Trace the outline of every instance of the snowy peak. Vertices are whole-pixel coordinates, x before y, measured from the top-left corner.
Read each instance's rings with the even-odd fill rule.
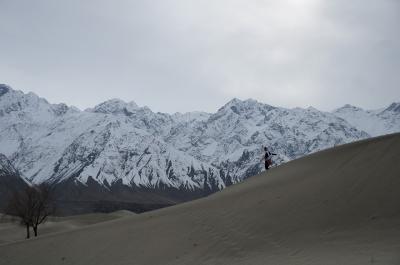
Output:
[[[333,113],[337,113],[354,112],[358,112],[362,111],[360,112],[366,111],[361,108],[348,104],[344,105],[344,106],[333,111]]]
[[[345,106],[334,111],[333,110],[333,114],[345,120],[359,130],[367,132],[370,136],[376,136],[400,131],[400,103],[393,103],[382,111],[374,111],[364,110],[361,108],[349,105],[345,105]]]
[[[395,102],[393,103],[387,108],[382,112],[390,112],[400,114],[400,103],[397,103]]]
[[[22,92],[13,90],[7,87],[3,87],[3,92],[4,92],[0,98],[0,116],[8,115],[17,118],[38,118],[49,119],[52,113],[51,106],[47,101],[38,97],[32,93],[25,94]]]
[[[77,110],[69,107],[65,104],[51,104],[45,99],[38,96],[34,93],[30,92],[25,94],[21,91],[13,90],[9,86],[5,85],[0,85],[0,117],[8,115],[10,118],[17,119],[21,119],[26,121],[31,120],[40,121],[48,121],[48,120],[58,116],[61,116],[69,112],[76,112]]]
[[[223,107],[223,108],[226,107],[234,106],[242,104],[243,101],[237,98],[233,98],[233,99],[227,102]]]
[[[249,119],[256,116],[263,115],[272,110],[277,108],[264,104],[252,99],[242,100],[234,98],[217,111],[218,112],[210,116],[211,120],[217,120],[222,117],[226,117],[230,116],[235,117],[239,119]]]
[[[4,84],[0,84],[0,97],[9,92],[11,88],[8,86]]]
[[[128,114],[138,109],[139,108],[137,104],[133,101],[128,103],[122,100],[118,99],[113,99],[106,101],[96,106],[92,109],[88,109],[87,111],[91,112],[107,114]]]
[[[243,114],[250,111],[265,109],[269,109],[274,108],[266,104],[261,103],[253,99],[242,100],[235,98],[234,98],[222,107],[219,111],[228,110],[230,110],[239,115]]]

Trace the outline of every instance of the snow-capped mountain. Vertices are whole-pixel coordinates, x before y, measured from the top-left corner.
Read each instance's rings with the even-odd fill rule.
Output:
[[[83,186],[93,183],[111,191],[114,185],[121,185],[135,189],[158,190],[172,189],[190,192],[201,191],[207,193],[218,190],[256,174],[262,170],[262,146],[267,144],[277,155],[274,161],[279,164],[323,149],[376,135],[353,123],[352,115],[357,115],[359,109],[343,108],[331,113],[319,111],[313,108],[301,109],[288,109],[270,106],[253,100],[243,100],[234,99],[212,114],[200,112],[168,114],[162,113],[155,113],[146,107],[140,107],[134,102],[127,103],[117,99],[110,100],[84,111],[62,104],[51,104],[32,93],[25,94],[14,90],[7,86],[0,85],[0,152],[5,154],[26,179],[34,183],[48,182],[57,183],[72,182]],[[393,123],[388,132],[399,131],[398,106],[394,105],[371,116],[386,121],[385,125]],[[384,133],[390,127],[384,127],[380,133]]]
[[[400,103],[393,103],[388,107],[383,109],[377,110],[365,110],[348,104],[332,112],[337,116],[342,118],[351,124],[359,130],[367,132],[371,136],[376,136],[400,131]]]

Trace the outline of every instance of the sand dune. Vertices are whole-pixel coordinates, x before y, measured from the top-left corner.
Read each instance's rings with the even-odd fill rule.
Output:
[[[115,265],[124,264],[261,264],[400,264],[400,134],[396,134],[351,144],[324,151],[286,164],[206,198],[176,206],[135,216],[92,225],[85,228],[1,246],[0,251],[0,264],[105,264]]]
[[[50,217],[48,221],[39,227],[39,236],[66,231],[83,227],[94,224],[108,221],[116,219],[135,215],[135,213],[128,211],[118,211],[111,213],[96,213],[65,217]],[[24,226],[20,226],[13,217],[6,216],[0,216],[0,245],[17,241],[20,241],[24,239],[26,235],[26,231]]]

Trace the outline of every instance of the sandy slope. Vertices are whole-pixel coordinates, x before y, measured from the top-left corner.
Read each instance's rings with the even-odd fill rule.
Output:
[[[79,228],[98,223],[135,215],[135,213],[127,211],[118,211],[111,213],[96,213],[65,217],[50,217],[47,222],[39,226],[39,236],[66,231]],[[17,241],[20,241],[24,239],[26,235],[26,231],[24,226],[20,226],[13,218],[8,216],[0,216],[0,245]],[[33,236],[33,231],[31,231],[31,235]]]
[[[347,145],[315,154],[284,165],[207,198],[130,218],[119,219],[56,235],[50,235],[34,240],[0,246],[0,264],[100,264],[147,264],[151,265],[164,264],[343,264],[400,264],[400,134],[397,134]]]

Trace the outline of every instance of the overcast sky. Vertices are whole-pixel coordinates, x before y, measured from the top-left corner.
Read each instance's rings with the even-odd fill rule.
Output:
[[[213,112],[234,97],[242,99],[252,98],[272,105],[286,107],[305,107],[312,106],[324,110],[330,110],[348,103],[366,108],[380,108],[400,99],[400,0],[176,0],[25,0],[0,0],[0,81],[25,92],[32,91],[54,103],[64,102],[83,109],[112,98],[120,98],[126,101],[134,101],[141,106],[146,105],[156,111],[168,112],[200,110]]]

